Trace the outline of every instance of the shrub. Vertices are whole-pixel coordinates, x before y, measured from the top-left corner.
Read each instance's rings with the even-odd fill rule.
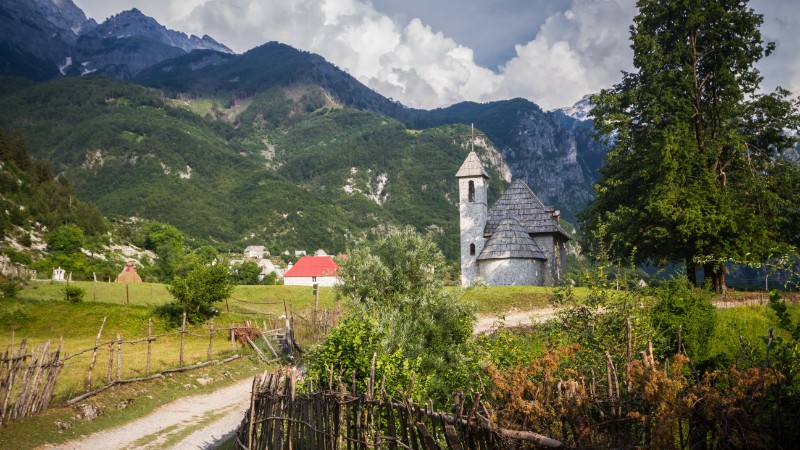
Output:
[[[670,355],[678,352],[678,342],[679,338],[688,355],[694,360],[700,362],[705,361],[709,356],[709,337],[713,331],[716,320],[716,311],[710,301],[708,292],[692,287],[686,279],[676,278],[653,290],[653,294],[657,299],[657,303],[651,313],[652,320],[660,338],[656,343],[661,355]]]
[[[67,284],[64,288],[64,291],[66,300],[72,303],[79,303],[83,302],[85,295],[85,290],[79,287]]]

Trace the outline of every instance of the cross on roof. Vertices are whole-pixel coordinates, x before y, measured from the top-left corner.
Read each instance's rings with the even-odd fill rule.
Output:
[[[486,135],[481,133],[475,134],[474,123],[472,123],[471,126],[471,133],[470,137],[471,147],[471,151],[474,151],[474,145],[475,139],[477,136],[481,136],[486,137]]]

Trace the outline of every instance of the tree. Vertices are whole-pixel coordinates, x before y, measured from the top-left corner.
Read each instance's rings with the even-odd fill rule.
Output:
[[[231,267],[232,272],[231,277],[236,284],[245,285],[255,285],[259,284],[259,276],[261,272],[261,268],[258,264],[252,261],[247,261],[237,264]]]
[[[146,231],[145,248],[154,252],[158,258],[157,265],[159,278],[164,281],[172,280],[176,276],[179,269],[183,264],[186,257],[186,250],[183,244],[183,235],[178,229],[171,225],[153,221],[148,226]]]
[[[337,295],[345,298],[352,318],[340,326],[358,328],[332,333],[331,339],[341,339],[345,336],[359,336],[360,341],[380,342],[377,363],[381,376],[398,364],[388,363],[400,358],[408,376],[410,370],[416,370],[420,398],[448,399],[453,387],[448,381],[456,378],[465,371],[468,349],[467,342],[471,336],[474,320],[473,307],[460,301],[453,292],[447,292],[442,289],[446,266],[444,257],[429,235],[420,235],[411,226],[400,229],[390,229],[375,241],[360,245],[349,253],[349,257],[341,262],[338,276],[342,283],[335,287]],[[324,356],[340,354],[338,349],[351,347],[338,343],[326,341],[314,363],[317,373],[324,373],[325,364],[337,367],[337,360]],[[369,372],[369,367],[348,368],[359,373]],[[404,377],[393,372],[386,380],[398,380]],[[347,361],[369,361],[369,359],[346,356]],[[367,322],[369,326],[360,325]]]
[[[72,224],[68,224],[57,228],[50,232],[45,238],[49,252],[61,252],[65,254],[71,254],[79,252],[85,243],[85,236],[83,230],[76,225]]]
[[[228,274],[228,266],[224,262],[213,265],[199,265],[190,270],[185,277],[177,277],[167,289],[176,299],[172,306],[174,311],[186,312],[188,320],[193,323],[201,323],[216,313],[211,306],[216,302],[223,301],[229,297],[233,289],[233,285]]]
[[[775,45],[763,43],[759,29],[764,20],[743,2],[730,0],[669,2],[657,0],[640,0],[631,33],[635,72],[623,74],[622,82],[592,98],[596,131],[612,143],[592,202],[579,218],[590,239],[620,259],[635,253],[637,260],[684,261],[692,282],[698,261],[707,260],[703,267],[706,277],[713,280],[716,289],[724,289],[724,269],[719,261],[728,258],[759,258],[775,251],[778,244],[798,244],[783,226],[791,215],[797,216],[797,205],[778,179],[798,180],[798,166],[783,158],[780,151],[795,145],[796,140],[783,130],[799,128],[798,101],[789,99],[789,92],[780,88],[768,95],[758,92],[761,77],[754,64],[772,51]]]

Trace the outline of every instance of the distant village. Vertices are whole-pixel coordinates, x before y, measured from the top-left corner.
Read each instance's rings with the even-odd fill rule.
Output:
[[[240,258],[233,258],[228,262],[232,270],[247,262],[253,262],[261,269],[257,279],[262,281],[274,274],[275,280],[282,280],[284,285],[297,286],[334,286],[337,282],[336,274],[338,269],[337,260],[349,257],[344,254],[333,256],[329,255],[322,249],[318,250],[312,255],[307,255],[306,250],[285,251],[284,256],[293,256],[299,258],[296,263],[289,262],[285,267],[281,267],[282,260],[281,256],[273,256],[262,246],[248,246],[243,251]],[[142,282],[142,278],[138,273],[134,262],[129,260],[114,281],[118,283],[135,283]],[[59,266],[52,272],[52,281],[59,282],[71,282],[71,275]]]

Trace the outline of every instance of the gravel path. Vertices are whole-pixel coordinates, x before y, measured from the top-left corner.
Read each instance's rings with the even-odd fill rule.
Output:
[[[489,315],[479,315],[473,334],[481,334],[496,328],[501,323],[506,327],[517,327],[517,326],[543,322],[554,317],[556,312],[556,308],[545,308],[541,309],[524,311],[514,311],[508,312],[501,316]]]
[[[57,449],[74,450],[116,449],[212,449],[232,434],[241,421],[245,412],[249,406],[252,381],[251,377],[211,393],[184,398],[158,408],[148,415],[119,427],[93,434],[85,438],[53,447]]]

